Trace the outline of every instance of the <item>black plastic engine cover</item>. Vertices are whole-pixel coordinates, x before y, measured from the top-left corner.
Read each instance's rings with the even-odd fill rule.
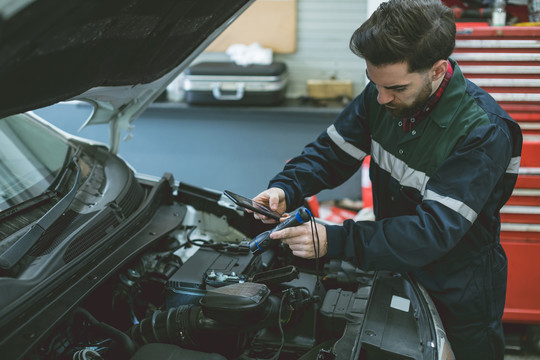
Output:
[[[227,253],[219,252],[213,249],[201,248],[193,255],[186,262],[168,281],[166,287],[166,307],[168,308],[191,304],[197,304],[200,299],[206,294],[207,290],[221,287],[227,285],[234,284],[246,279],[263,270],[263,266],[261,257],[254,256],[250,253],[241,254],[235,253]]]

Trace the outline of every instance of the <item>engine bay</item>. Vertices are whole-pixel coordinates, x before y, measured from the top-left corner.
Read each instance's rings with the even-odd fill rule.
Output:
[[[364,272],[346,261],[322,259],[318,261],[295,258],[286,246],[281,244],[255,256],[249,249],[249,240],[272,227],[261,223],[232,204],[223,201],[220,193],[180,184],[174,197],[174,205],[181,218],[175,230],[153,235],[154,241],[113,274],[72,310],[50,336],[28,354],[28,359],[113,359],[156,360],[177,358],[188,359],[366,359],[437,359],[436,328],[429,321],[431,314],[410,279],[398,274]],[[411,305],[400,309],[390,304],[396,297],[407,300]],[[369,314],[369,309],[378,307],[377,313]]]

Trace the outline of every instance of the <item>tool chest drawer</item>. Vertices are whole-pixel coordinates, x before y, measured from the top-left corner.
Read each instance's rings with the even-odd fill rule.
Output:
[[[514,322],[532,324],[540,324],[540,276],[540,216],[540,136],[525,135],[523,144],[521,161],[516,186],[508,202],[501,210],[501,242],[506,252],[508,259],[508,285],[505,311],[503,320],[507,322]]]
[[[456,48],[452,57],[457,60],[466,77],[491,94],[522,128],[524,134],[540,134],[540,27],[503,26],[505,27],[466,27],[457,29]]]
[[[458,28],[455,53],[451,56],[457,60],[465,76],[492,95],[520,126],[524,135],[524,142],[517,183],[512,195],[507,203],[501,210],[501,241],[508,258],[508,282],[506,302],[503,321],[511,323],[540,324],[540,251],[540,27],[527,27],[505,26],[503,27],[484,27]]]

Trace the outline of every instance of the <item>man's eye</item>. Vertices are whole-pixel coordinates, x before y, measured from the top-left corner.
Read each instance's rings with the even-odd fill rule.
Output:
[[[396,92],[403,92],[408,88],[404,87],[400,87],[398,88],[397,88],[392,89]]]

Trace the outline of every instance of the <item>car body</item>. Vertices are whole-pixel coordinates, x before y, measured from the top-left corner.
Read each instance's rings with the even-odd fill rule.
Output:
[[[117,155],[121,133],[187,66],[252,0],[167,1],[163,0],[83,1],[60,2],[51,0],[0,2],[0,142],[0,352],[5,359],[241,359],[258,358],[303,359],[320,357],[331,359],[449,359],[454,358],[434,305],[420,286],[409,275],[386,272],[366,273],[343,261],[323,259],[315,262],[294,258],[286,246],[278,244],[260,254],[252,254],[248,245],[258,234],[271,229],[226,199],[221,192],[186,184],[166,174],[159,178],[138,174]],[[35,115],[32,111],[67,99],[92,103],[94,111],[85,125],[109,123],[111,141],[108,146],[69,135]]]

